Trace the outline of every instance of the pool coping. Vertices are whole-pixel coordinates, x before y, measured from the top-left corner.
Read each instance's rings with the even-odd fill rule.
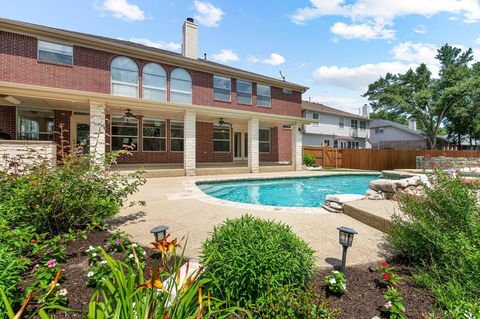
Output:
[[[314,214],[333,214],[322,207],[300,207],[278,206],[264,205],[245,203],[236,202],[217,198],[203,192],[197,185],[207,183],[218,183],[236,181],[250,181],[288,179],[311,178],[315,178],[331,176],[367,175],[381,175],[377,172],[340,172],[337,174],[334,172],[328,172],[328,174],[301,176],[290,175],[277,177],[263,176],[258,176],[246,177],[244,176],[220,178],[222,177],[208,178],[203,178],[185,181],[183,185],[186,191],[194,198],[200,201],[220,206],[250,210],[291,213]]]

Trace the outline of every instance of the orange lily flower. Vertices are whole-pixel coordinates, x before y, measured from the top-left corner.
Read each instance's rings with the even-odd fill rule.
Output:
[[[30,292],[27,297],[19,311],[18,311],[12,319],[20,319],[22,314],[26,308],[30,300],[33,295],[33,291],[30,291]]]

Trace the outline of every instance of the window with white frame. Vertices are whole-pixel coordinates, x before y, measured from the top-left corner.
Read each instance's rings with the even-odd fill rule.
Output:
[[[184,150],[184,124],[183,122],[171,121],[170,124],[170,150],[173,152],[183,152]]]
[[[324,141],[324,145],[326,146],[330,146],[330,140],[326,139]]]
[[[361,131],[365,131],[367,127],[367,122],[365,121],[360,121],[360,129]]]
[[[375,134],[383,134],[384,130],[380,128],[381,129],[377,128],[375,130]]]
[[[258,83],[257,88],[257,105],[263,107],[270,107],[271,105],[271,88],[270,86],[260,85]]]
[[[333,146],[334,148],[338,148],[338,140],[334,140],[333,142]]]
[[[345,119],[343,117],[339,117],[339,128],[342,129],[344,128],[345,124]]]
[[[143,67],[142,78],[142,95],[144,99],[158,100],[165,101],[167,94],[167,79],[165,69],[157,63],[148,63]]]
[[[213,151],[216,152],[230,152],[231,138],[231,127],[232,126],[223,124],[224,125],[214,125],[213,128]]]
[[[142,146],[142,150],[145,152],[162,152],[166,151],[166,120],[148,118],[144,118],[142,125],[143,129]]]
[[[46,41],[38,40],[38,50],[37,59],[40,61],[52,62],[57,63],[69,65],[73,65],[73,46],[50,42]]]
[[[353,119],[351,119],[351,126],[352,130],[357,130],[358,128],[358,121]]]
[[[131,117],[127,118],[120,116],[112,116],[111,123],[111,148],[113,151],[126,149],[136,151],[138,146],[138,120]]]
[[[340,148],[347,148],[347,142],[343,141],[341,141],[340,144]]]
[[[312,113],[312,118],[318,120],[319,118],[319,114],[317,113]]]
[[[170,79],[170,101],[180,103],[188,104],[192,104],[192,80],[191,75],[184,69],[180,68],[176,68],[171,72]]]
[[[22,140],[44,140],[49,141],[53,140],[54,120],[54,112],[50,110],[32,109],[23,109],[17,108],[17,139]]]
[[[262,153],[269,153],[270,151],[270,147],[271,133],[269,128],[262,128],[260,129],[259,130],[259,152]]]
[[[253,83],[244,81],[238,80],[237,80],[237,103],[251,105],[252,103],[252,84]]]
[[[230,102],[231,100],[231,79],[226,77],[223,77],[215,75],[214,78],[214,99],[219,101],[223,101]]]
[[[114,58],[111,64],[111,94],[116,95],[132,97],[138,97],[138,67],[136,63],[131,59],[123,56],[118,57]]]

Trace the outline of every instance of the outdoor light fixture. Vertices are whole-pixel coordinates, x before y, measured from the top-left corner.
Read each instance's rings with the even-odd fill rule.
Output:
[[[220,118],[218,122],[220,126],[224,126],[222,125],[225,124],[225,120],[224,122],[223,118]]]
[[[159,225],[161,226],[157,226],[151,229],[150,232],[153,233],[155,240],[155,242],[158,242],[164,239],[166,239],[166,233],[169,227],[165,225]]]
[[[358,234],[354,229],[342,226],[337,228],[339,231],[339,242],[343,247],[342,261],[341,270],[344,275],[345,275],[346,267],[346,263],[347,249],[352,246],[353,240],[355,234]]]
[[[132,114],[131,109],[127,109],[127,112],[126,110],[124,117],[123,115],[123,120],[125,124],[128,124],[130,120],[130,119],[134,118],[133,113]]]

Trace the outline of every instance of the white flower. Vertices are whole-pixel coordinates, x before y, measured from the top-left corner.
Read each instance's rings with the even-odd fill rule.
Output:
[[[128,258],[132,259],[130,258],[134,258],[134,255],[133,254],[129,254],[128,257]]]
[[[375,317],[372,317],[372,319],[381,319],[381,318],[377,316],[373,316]]]
[[[94,252],[92,255],[92,257],[96,257],[97,255],[98,254]]]
[[[346,291],[346,287],[345,283],[341,283],[341,285],[344,291],[345,289]]]
[[[108,263],[107,262],[106,260],[103,260],[99,263],[104,264]]]
[[[331,272],[334,274],[338,274],[340,272],[335,270]]]
[[[146,255],[147,253],[147,252],[143,250],[143,255]]]
[[[91,277],[95,274],[91,271],[87,273],[87,277]]]
[[[86,252],[90,252],[90,251],[94,250],[94,248],[91,244],[88,249],[87,248]]]
[[[136,248],[137,246],[137,244],[135,243],[133,243],[132,242],[131,247]]]
[[[329,283],[332,284],[336,284],[336,279],[335,278],[331,278],[330,280],[329,278]]]
[[[68,292],[67,289],[61,289],[58,294],[61,296],[66,296]]]

